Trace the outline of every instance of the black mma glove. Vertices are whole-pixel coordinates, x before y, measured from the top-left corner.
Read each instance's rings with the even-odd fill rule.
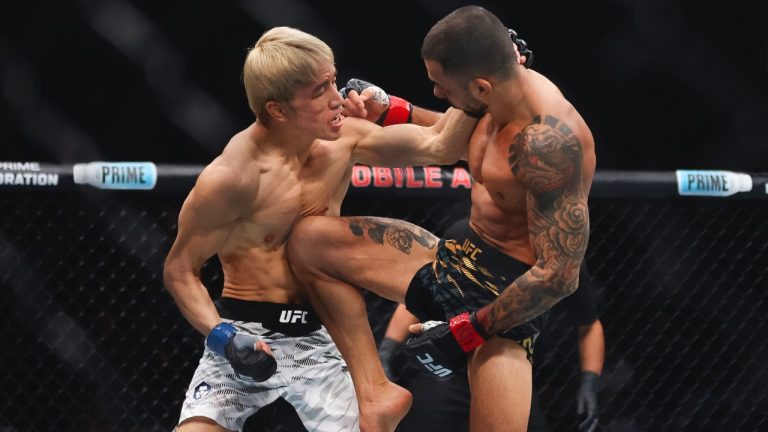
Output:
[[[456,372],[466,367],[467,354],[485,342],[490,337],[478,322],[474,312],[470,313],[464,313],[452,318],[448,323],[440,321],[429,321],[422,324],[422,333],[408,340],[403,350],[412,366],[438,380],[446,380],[454,376]]]
[[[510,37],[517,46],[519,54],[526,57],[526,60],[523,66],[529,69],[532,65],[534,60],[534,56],[532,50],[530,50],[525,40],[519,38],[517,32],[512,29],[508,29]]]
[[[346,86],[339,90],[342,97],[346,99],[349,91],[353,90],[360,94],[365,90],[370,88],[372,95],[369,99],[387,108],[375,121],[378,125],[385,126],[396,124],[411,123],[412,117],[413,107],[411,103],[399,97],[387,94],[383,89],[369,82],[360,79],[352,78],[347,82]]]
[[[398,374],[395,365],[395,359],[402,348],[402,343],[398,342],[391,338],[385,337],[381,342],[378,349],[379,358],[380,358],[382,366],[387,377],[390,381],[394,381],[397,377]]]
[[[213,328],[206,338],[206,344],[209,349],[218,355],[227,359],[237,375],[244,376],[259,382],[266,380],[275,374],[277,365],[274,357],[256,347],[257,338],[251,335],[240,332],[230,323],[222,322]]]
[[[590,371],[581,371],[581,382],[577,397],[577,413],[581,420],[578,425],[578,431],[583,432],[593,432],[597,429],[599,408],[597,395],[599,390],[601,378],[600,375]]]

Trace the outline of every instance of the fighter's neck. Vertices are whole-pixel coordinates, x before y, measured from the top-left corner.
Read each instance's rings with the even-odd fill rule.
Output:
[[[531,119],[536,113],[533,112],[534,108],[531,102],[531,89],[533,85],[527,70],[525,70],[516,77],[496,84],[494,90],[495,97],[489,105],[488,111],[492,116],[496,124],[503,126],[509,123],[521,120],[526,121]]]
[[[306,157],[311,146],[316,138],[309,136],[304,136],[296,131],[289,128],[281,127],[273,125],[267,126],[257,120],[249,128],[251,135],[254,151],[261,154],[273,154],[288,157],[299,157],[300,159]]]

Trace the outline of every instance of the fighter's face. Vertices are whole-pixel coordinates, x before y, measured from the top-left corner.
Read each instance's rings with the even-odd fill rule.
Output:
[[[425,60],[425,64],[429,78],[433,83],[433,92],[436,97],[447,100],[452,107],[460,109],[470,116],[477,118],[481,118],[487,110],[487,105],[478,100],[468,91],[466,83],[462,84],[458,81],[449,77],[443,70],[440,64],[432,60]]]
[[[296,92],[288,105],[289,114],[296,122],[296,127],[311,133],[317,138],[327,140],[334,140],[339,138],[342,124],[341,111],[343,100],[336,86],[336,70],[333,64],[328,61],[318,64],[315,80],[311,83],[300,87]]]

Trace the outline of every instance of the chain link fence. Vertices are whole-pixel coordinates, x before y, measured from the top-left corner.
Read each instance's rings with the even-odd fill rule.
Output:
[[[0,351],[0,431],[168,431],[174,426],[190,378],[199,358],[203,339],[181,316],[162,284],[162,263],[175,235],[178,212],[188,188],[175,191],[121,192],[86,189],[16,190],[0,189],[0,287],[0,337],[5,347]],[[765,198],[744,199],[625,197],[596,192],[591,199],[592,234],[587,259],[594,280],[606,337],[605,385],[601,393],[601,430],[608,431],[753,431],[768,428],[768,350],[766,346],[768,306],[768,208]],[[551,423],[557,431],[573,431],[578,372],[576,328],[555,308],[539,345],[534,380]],[[410,220],[438,234],[469,213],[467,190],[410,194],[403,191],[372,194],[368,189],[352,190],[343,209],[344,214],[390,216]],[[380,336],[393,305],[368,295],[375,335]],[[202,278],[215,297],[223,280],[215,258],[205,265]]]

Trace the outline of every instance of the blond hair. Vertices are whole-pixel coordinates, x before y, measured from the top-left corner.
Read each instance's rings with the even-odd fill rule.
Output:
[[[287,102],[291,99],[297,87],[311,83],[315,80],[318,63],[322,61],[334,62],[333,53],[329,46],[318,38],[302,31],[288,27],[275,27],[265,32],[261,37],[248,51],[243,69],[243,81],[250,108],[257,116],[261,114],[267,101]]]

